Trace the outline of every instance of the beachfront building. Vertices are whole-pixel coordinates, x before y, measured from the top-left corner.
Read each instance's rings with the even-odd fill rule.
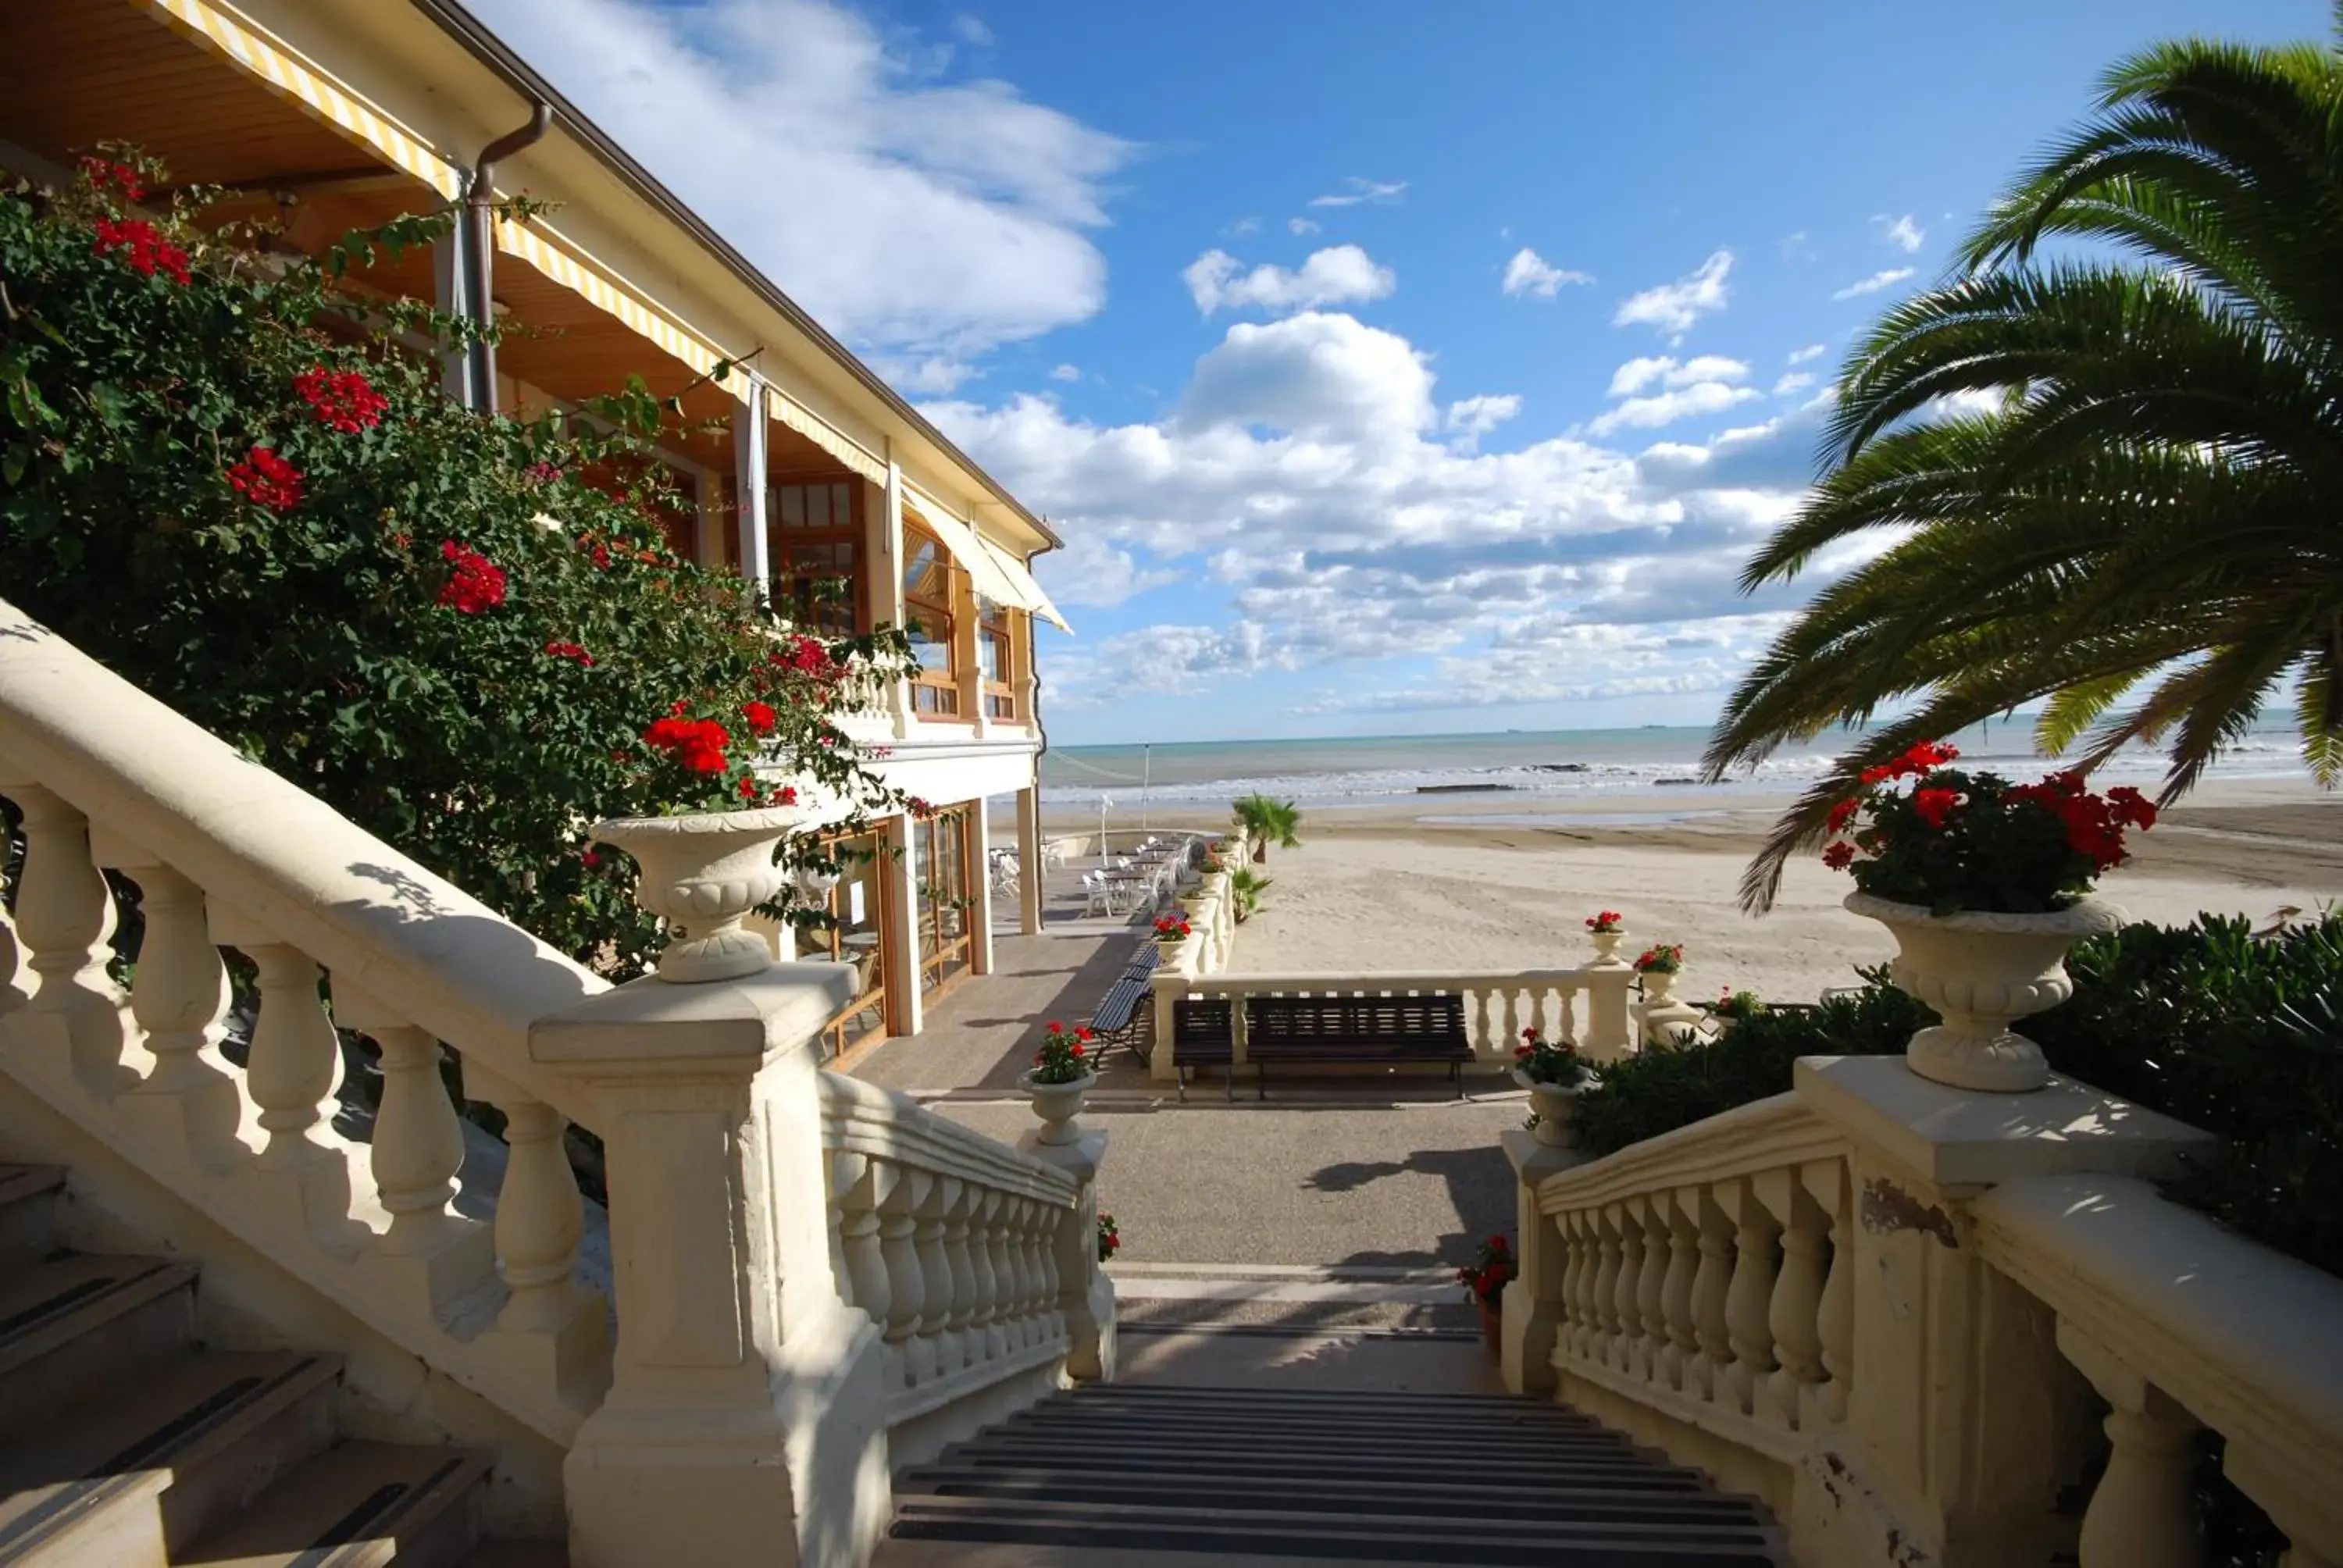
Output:
[[[640,381],[656,397],[680,396],[685,427],[658,451],[694,508],[662,520],[676,550],[766,584],[781,614],[833,636],[909,628],[924,668],[856,722],[888,781],[939,808],[932,819],[883,820],[833,896],[838,928],[811,938],[859,969],[862,989],[826,1031],[832,1055],[920,1028],[929,999],[991,966],[992,837],[983,802],[1013,796],[1021,863],[1034,866],[1038,849],[1035,620],[1064,624],[1031,574],[1031,558],[1059,544],[1053,533],[460,6],[440,0],[0,0],[8,90],[0,95],[0,170],[53,183],[99,141],[128,141],[167,161],[173,180],[249,193],[225,216],[277,219],[286,244],[316,255],[347,230],[454,204],[463,215],[456,236],[428,251],[380,258],[352,278],[357,292],[424,300],[516,328],[495,349],[450,357],[447,391],[474,406],[533,417]],[[525,192],[551,209],[521,224],[496,216],[488,204]],[[1039,877],[1024,877],[1021,927],[1039,930]]]

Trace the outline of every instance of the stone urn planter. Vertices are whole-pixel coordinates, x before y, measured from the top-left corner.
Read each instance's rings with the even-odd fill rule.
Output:
[[[2127,918],[2120,909],[2090,898],[2050,914],[2016,914],[1963,911],[1939,916],[1920,906],[1898,903],[1858,892],[1845,898],[1844,908],[1885,924],[1899,943],[1890,973],[1897,985],[1937,1011],[1946,1021],[1916,1033],[1906,1050],[1907,1067],[1920,1076],[1952,1087],[1994,1092],[2020,1092],[2042,1088],[2050,1070],[2038,1046],[2009,1027],[2017,1020],[2055,1007],[2070,997],[2074,988],[2062,960],[2077,940],[2117,930]]]
[[[1589,931],[1589,939],[1596,953],[1593,963],[1597,967],[1611,968],[1622,967],[1627,961],[1619,958],[1617,950],[1629,934],[1624,930],[1608,931]]]
[[[1035,1139],[1043,1145],[1062,1146],[1077,1142],[1083,1136],[1077,1119],[1097,1079],[1095,1072],[1087,1072],[1075,1081],[1055,1083],[1036,1082],[1031,1070],[1021,1075],[1017,1085],[1028,1094],[1032,1111],[1044,1125]]]
[[[773,862],[776,847],[809,817],[799,807],[769,808],[664,817],[613,819],[594,825],[590,837],[632,854],[641,869],[635,897],[644,908],[667,921],[669,941],[657,964],[658,978],[675,983],[704,983],[737,979],[759,972],[772,964],[771,950],[765,937],[742,926],[743,917],[775,896],[791,874]]]
[[[1674,1003],[1673,990],[1680,971],[1643,971],[1641,977],[1644,990],[1644,1000],[1647,1007],[1654,1009],[1671,1007]]]
[[[1528,1091],[1532,1108],[1538,1119],[1532,1134],[1541,1145],[1558,1148],[1576,1147],[1579,1095],[1593,1082],[1591,1079],[1568,1086],[1533,1080],[1518,1068],[1512,1074],[1514,1082]]]

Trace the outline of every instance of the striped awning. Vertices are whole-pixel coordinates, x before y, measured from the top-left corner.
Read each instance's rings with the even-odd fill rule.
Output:
[[[994,558],[985,551],[973,528],[906,481],[901,485],[905,517],[932,533],[957,564],[969,574],[975,592],[981,598],[1001,604],[1015,603],[1013,586],[1004,578]]]
[[[389,162],[451,199],[462,191],[463,175],[399,124],[345,92],[278,44],[205,0],[139,0],[169,25],[234,61],[281,95],[289,98],[381,155]]]
[[[769,383],[766,389],[769,417],[806,437],[848,468],[870,481],[883,487],[888,481],[887,463]]]
[[[495,224],[498,249],[524,261],[549,278],[567,286],[699,375],[708,375],[728,357],[639,297],[534,226],[499,217]]]
[[[1027,566],[1011,552],[985,537],[978,535],[979,547],[990,557],[1001,576],[1015,596],[1005,601],[1036,618],[1046,620],[1071,633],[1072,629],[1031,574]]]

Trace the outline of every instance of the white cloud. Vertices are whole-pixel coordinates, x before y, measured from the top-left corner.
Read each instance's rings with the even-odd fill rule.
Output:
[[[1154,422],[1101,426],[1074,417],[1049,398],[1021,394],[990,407],[962,399],[928,406],[938,425],[1071,538],[1130,554],[1134,581],[1172,568],[1225,596],[1223,604],[1052,653],[1044,672],[1056,704],[1126,700],[1131,690],[1191,692],[1336,667],[1360,707],[1393,704],[1373,694],[1417,683],[1387,675],[1396,658],[1433,657],[1503,671],[1518,701],[1555,684],[1618,690],[1706,689],[1735,678],[1762,641],[1761,627],[1813,591],[1811,581],[1742,599],[1735,578],[1751,548],[1795,507],[1808,479],[1816,403],[1702,442],[1657,442],[1633,457],[1583,434],[1533,436],[1510,451],[1477,448],[1491,428],[1516,429],[1523,406],[1508,393],[1437,400],[1430,358],[1403,337],[1339,314],[1312,312],[1265,324],[1238,323],[1201,359],[1174,414]],[[1736,404],[1756,397],[1738,362],[1711,357],[1710,377],[1667,387],[1668,366],[1644,381],[1664,396]],[[1120,588],[1122,568],[1110,561],[1097,575]]]
[[[1793,351],[1785,358],[1789,365],[1795,366],[1821,357],[1826,352],[1826,344],[1815,343]]]
[[[1502,292],[1508,297],[1526,296],[1552,300],[1564,285],[1592,284],[1594,280],[1591,274],[1553,266],[1530,247],[1523,246],[1509,259],[1503,276]]]
[[[1778,378],[1772,389],[1773,396],[1785,396],[1803,390],[1815,385],[1815,376],[1803,372],[1786,372]]]
[[[1630,359],[1616,369],[1606,394],[1614,398],[1639,392],[1654,384],[1669,387],[1683,387],[1700,381],[1745,379],[1751,368],[1746,363],[1720,356],[1699,356],[1681,363],[1671,357],[1643,357]]]
[[[1342,245],[1314,251],[1297,271],[1265,263],[1246,273],[1238,259],[1217,248],[1203,253],[1182,275],[1200,311],[1208,316],[1219,310],[1254,307],[1274,313],[1316,307],[1332,304],[1369,301],[1388,296],[1396,286],[1392,269],[1376,265],[1365,250],[1355,245]]]
[[[1831,297],[1834,301],[1841,301],[1881,291],[1915,276],[1916,268],[1900,267],[1881,270],[1835,291]]]
[[[1252,235],[1260,231],[1262,226],[1261,219],[1254,216],[1246,216],[1232,221],[1222,231],[1224,236],[1240,237]]]
[[[1304,236],[1321,232],[1321,225],[1306,217],[1297,216],[1287,219],[1287,226],[1291,234],[1299,236]]]
[[[1926,231],[1917,225],[1913,216],[1907,214],[1891,218],[1885,215],[1875,216],[1873,221],[1881,227],[1883,242],[1897,246],[1908,254],[1919,252],[1925,243]]]
[[[1064,548],[1037,557],[1034,567],[1045,588],[1059,604],[1112,607],[1153,588],[1180,581],[1184,574],[1177,568],[1157,568],[1141,569],[1132,553],[1094,535],[1077,534],[1068,538]]]
[[[1381,182],[1348,176],[1342,191],[1312,197],[1305,205],[1313,207],[1339,207],[1364,204],[1384,205],[1396,202],[1408,187],[1408,181]]]
[[[1053,367],[1049,373],[1051,378],[1057,381],[1065,382],[1079,381],[1081,377],[1081,373],[1079,367],[1070,363],[1061,363]]]
[[[1802,262],[1814,259],[1816,253],[1811,244],[1806,231],[1799,230],[1784,236],[1777,244],[1782,260],[1793,262]]]
[[[1724,309],[1729,296],[1725,282],[1735,259],[1730,250],[1721,248],[1711,255],[1697,270],[1673,283],[1658,286],[1632,296],[1619,307],[1613,319],[1615,326],[1647,324],[1673,336],[1671,341],[1679,341],[1701,316]]]
[[[1021,95],[1004,81],[947,82],[922,69],[900,35],[829,0],[714,0],[679,9],[639,0],[475,0],[474,8],[622,144],[831,330],[883,363],[924,365],[931,387],[991,347],[1089,317],[1104,304],[1106,266],[1084,231],[1102,224],[1105,184],[1131,156],[1131,145]]]
[[[1630,397],[1588,421],[1584,428],[1594,437],[1606,437],[1622,429],[1656,427],[1689,417],[1715,413],[1761,396],[1755,388],[1708,379],[1648,396]]]
[[[1449,405],[1442,424],[1452,436],[1452,446],[1461,450],[1475,450],[1481,437],[1501,424],[1518,416],[1523,399],[1516,394],[1478,396],[1459,400]]]

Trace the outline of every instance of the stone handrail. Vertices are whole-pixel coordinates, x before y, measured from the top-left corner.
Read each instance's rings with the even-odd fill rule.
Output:
[[[568,1120],[598,1121],[590,1091],[532,1059],[532,1021],[608,991],[607,983],[110,672],[0,601],[0,791],[21,809],[25,844],[13,941],[0,936],[0,1071],[377,1332],[477,1390],[555,1442],[572,1440],[611,1377],[607,1305],[574,1282],[583,1211],[562,1142]],[[493,1225],[450,1211],[465,1140],[437,1070],[442,1040],[464,1052],[467,1091],[506,1115],[510,1154]],[[336,1026],[369,1035],[380,1047],[384,1090],[370,1144],[345,1139],[332,1125],[344,1064]],[[256,969],[258,1003],[244,1071],[220,1055],[229,991],[220,946],[241,951]],[[101,867],[138,886],[146,933],[126,998],[106,972],[116,910]]]
[[[1192,964],[1160,967],[1151,980],[1155,1029],[1151,1076],[1166,1082],[1178,1078],[1172,1020],[1173,1004],[1183,996],[1238,1000],[1253,995],[1356,996],[1461,993],[1466,1000],[1466,1032],[1481,1065],[1509,1068],[1523,1030],[1534,1027],[1548,1039],[1571,1039],[1597,1062],[1614,1060],[1636,1049],[1628,996],[1635,976],[1626,965],[1597,963],[1574,968],[1436,974],[1409,972],[1335,974],[1200,973]],[[1233,1020],[1235,1061],[1248,1060],[1242,1007]],[[1583,993],[1586,1006],[1583,1028],[1576,1005]]]
[[[1798,1452],[1796,1433],[1839,1421],[1847,1408],[1853,1363],[1851,1211],[1845,1135],[1787,1093],[1727,1112],[1586,1163],[1517,1133],[1505,1139],[1522,1175],[1521,1274],[1507,1290],[1503,1352],[1508,1376],[1517,1389],[1570,1387],[1575,1399],[1648,1412],[1785,1463]]]
[[[2343,1469],[2343,1280],[2282,1257],[2162,1198],[2149,1182],[2118,1177],[2069,1176],[2013,1181],[1979,1198],[1971,1208],[1980,1255],[2056,1313],[2057,1346],[2112,1409],[2105,1422],[2113,1452],[2084,1517],[2080,1545],[2085,1566],[2193,1563],[2193,1437],[2201,1425],[2225,1437],[2224,1471],[2294,1543],[2288,1563],[2343,1561],[2343,1502],[2334,1480]]]
[[[1112,1296],[1097,1261],[1094,1178],[1100,1143],[1021,1151],[980,1136],[900,1094],[834,1073],[821,1074],[822,1147],[827,1160],[835,1275],[841,1302],[867,1314],[883,1337],[882,1382],[891,1462],[901,1465],[939,1451],[1008,1408],[1046,1392],[1064,1375],[1095,1378],[1111,1372]]]

